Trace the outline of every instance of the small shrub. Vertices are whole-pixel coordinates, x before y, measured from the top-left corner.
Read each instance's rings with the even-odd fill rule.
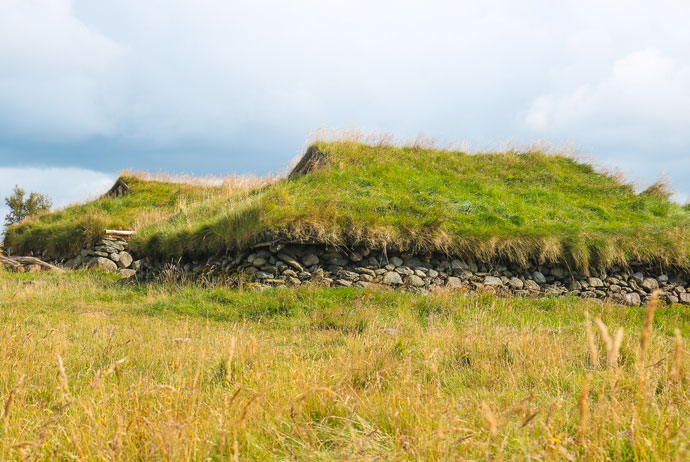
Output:
[[[10,211],[5,218],[5,223],[8,227],[13,224],[18,223],[26,217],[47,211],[52,207],[52,202],[46,195],[32,191],[26,198],[26,192],[21,188],[16,185],[11,196],[5,198],[5,204],[9,207]]]

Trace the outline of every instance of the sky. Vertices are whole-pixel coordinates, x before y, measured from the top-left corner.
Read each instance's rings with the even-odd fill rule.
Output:
[[[665,175],[683,202],[690,192],[690,5],[687,1],[519,0],[451,1],[347,1],[119,0],[0,0],[0,197],[8,196],[15,184],[50,195],[58,207],[105,192],[122,169],[191,174],[265,173],[283,171],[317,128],[357,129],[367,133],[390,133],[401,139],[414,139],[419,133],[443,143],[463,143],[475,150],[542,141],[552,145],[573,147],[601,166],[620,168],[630,180],[644,186]]]

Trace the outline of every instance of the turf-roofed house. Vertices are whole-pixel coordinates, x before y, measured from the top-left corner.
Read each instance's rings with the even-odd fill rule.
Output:
[[[375,286],[423,290],[442,288],[530,295],[577,295],[638,305],[659,288],[668,303],[690,303],[688,288],[690,261],[690,210],[671,201],[666,188],[657,184],[640,193],[630,185],[573,158],[536,151],[516,151],[475,154],[411,146],[371,145],[346,140],[314,143],[289,175],[283,178],[257,178],[215,182],[124,174],[109,193],[94,201],[34,217],[7,229],[4,247],[17,255],[36,255],[68,268],[95,266],[141,280],[168,275],[225,279],[230,282],[274,286],[314,283],[335,286]],[[107,236],[110,229],[136,231],[132,236]],[[133,256],[131,262],[122,262],[121,253]]]

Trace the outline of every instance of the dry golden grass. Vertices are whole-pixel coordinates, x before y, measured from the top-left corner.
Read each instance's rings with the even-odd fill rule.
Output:
[[[648,323],[644,352],[637,337],[646,316],[643,310],[571,300],[510,300],[443,292],[426,296],[383,292],[310,288],[259,292],[179,285],[123,286],[103,275],[80,273],[65,276],[0,274],[0,402],[3,406],[0,460],[525,460],[686,460],[690,412],[686,357],[674,325],[687,335],[690,325],[681,307],[659,309],[654,325]],[[624,327],[617,367],[594,368],[582,322],[587,309],[613,329]],[[605,342],[592,340],[597,351]]]
[[[272,183],[281,178],[278,174],[271,174],[262,176],[229,174],[224,176],[213,175],[197,176],[182,174],[155,173],[139,171],[124,170],[119,173],[119,177],[127,177],[136,178],[143,181],[152,181],[176,184],[186,184],[198,186],[215,187],[221,187],[232,192],[238,192],[254,190]]]

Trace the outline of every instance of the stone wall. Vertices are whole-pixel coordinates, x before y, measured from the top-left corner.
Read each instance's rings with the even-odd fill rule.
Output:
[[[88,246],[82,249],[77,256],[58,262],[67,268],[74,269],[86,267],[89,268],[98,268],[108,272],[116,273],[128,278],[135,276],[140,265],[140,261],[135,261],[132,256],[127,250],[127,240],[116,238],[104,238],[92,246]]]
[[[205,260],[168,262],[142,260],[138,276],[144,279],[158,277],[165,272],[194,277],[217,278],[230,277],[253,281],[264,286],[297,286],[307,283],[314,283],[336,287],[372,287],[381,286],[422,291],[438,288],[462,289],[470,291],[489,291],[504,295],[530,296],[549,295],[570,295],[588,298],[607,299],[624,304],[636,306],[646,302],[657,288],[662,291],[661,298],[669,303],[690,304],[690,289],[688,281],[681,275],[646,267],[615,268],[605,271],[594,271],[589,274],[572,272],[562,265],[532,265],[525,268],[515,265],[498,262],[480,264],[438,254],[416,255],[394,252],[375,252],[365,248],[347,250],[328,248],[318,245],[274,243],[261,246],[250,252],[221,257],[212,257]]]

